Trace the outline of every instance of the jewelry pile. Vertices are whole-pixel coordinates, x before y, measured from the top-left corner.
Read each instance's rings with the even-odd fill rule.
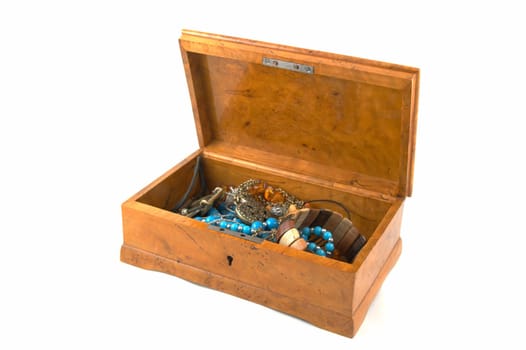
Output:
[[[316,209],[310,207],[310,203],[315,201],[302,201],[284,190],[257,179],[250,179],[237,186],[217,187],[210,193],[190,202],[177,212],[181,214],[220,228],[236,232],[243,236],[250,236],[260,238],[299,250],[310,252],[322,257],[329,257],[349,262],[353,261],[356,255],[366,242],[365,237],[358,232],[349,219],[336,212],[326,209]],[[329,200],[316,200],[316,202],[326,201],[336,203]],[[348,212],[342,204],[336,202]]]

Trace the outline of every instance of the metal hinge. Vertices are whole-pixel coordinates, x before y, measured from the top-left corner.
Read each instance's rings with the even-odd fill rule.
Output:
[[[266,66],[274,67],[294,71],[309,74],[314,74],[314,67],[312,66],[302,64],[274,59],[263,57],[262,64]]]

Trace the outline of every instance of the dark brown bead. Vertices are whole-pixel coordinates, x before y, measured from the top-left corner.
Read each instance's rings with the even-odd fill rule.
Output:
[[[358,253],[366,243],[366,239],[363,235],[359,234],[358,236],[346,252],[345,256],[349,263],[352,263],[354,259]]]
[[[332,212],[331,216],[329,218],[326,223],[325,222],[324,228],[332,232],[334,236],[334,232],[336,228],[344,218],[343,217],[342,215],[337,212]]]
[[[303,224],[309,213],[310,209],[301,209],[293,213],[296,223],[299,226],[297,227],[301,227],[306,226]]]
[[[306,226],[310,227],[313,221],[316,220],[317,217],[320,211],[319,209],[309,209],[308,212],[308,214],[304,219],[302,223],[298,223],[299,226],[302,227],[306,227]]]
[[[325,224],[332,214],[332,212],[330,211],[325,209],[321,209],[318,214],[316,218],[314,220],[309,226],[314,227],[316,226],[325,227]]]
[[[351,221],[342,217],[342,219],[336,227],[331,231],[333,235],[334,241],[336,246],[343,251],[347,249],[357,237],[358,233],[356,229],[353,230],[353,225]]]

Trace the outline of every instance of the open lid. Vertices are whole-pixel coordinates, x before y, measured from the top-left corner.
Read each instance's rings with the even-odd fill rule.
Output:
[[[419,69],[352,57],[206,33],[184,30],[179,41],[189,87],[200,147],[213,156],[239,160],[263,168],[279,169],[284,172],[318,179],[337,186],[351,186],[367,193],[402,197],[411,195],[414,155]]]

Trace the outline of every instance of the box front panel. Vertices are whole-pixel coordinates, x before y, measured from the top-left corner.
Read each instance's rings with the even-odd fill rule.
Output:
[[[129,246],[125,244],[121,250],[121,257],[122,261],[144,268],[167,273],[210,288],[237,296],[273,309],[292,315],[324,329],[349,337],[353,337],[360,323],[354,320],[355,316],[346,315],[301,301],[296,295],[283,295],[275,293],[261,286],[250,285],[237,280],[214,274],[208,271],[190,266],[182,263]],[[250,321],[256,326],[264,326],[257,324],[257,318]]]
[[[134,202],[123,205],[124,237],[125,245],[138,248],[186,265],[207,271],[215,275],[222,276],[245,284],[264,289],[276,294],[297,299],[300,303],[313,305],[345,315],[352,315],[352,300],[354,273],[351,268],[345,268],[345,263],[331,259],[324,258],[269,242],[256,243],[211,230],[203,223],[138,203]]]

